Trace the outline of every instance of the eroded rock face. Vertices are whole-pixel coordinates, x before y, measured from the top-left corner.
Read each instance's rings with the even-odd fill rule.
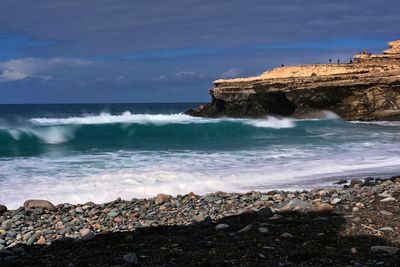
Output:
[[[390,49],[379,55],[360,54],[355,56],[353,64],[320,64],[284,67],[271,70],[255,77],[240,78],[225,80],[218,80],[214,82],[214,88],[210,90],[212,102],[187,112],[189,115],[210,117],[228,116],[233,117],[261,117],[268,115],[292,116],[301,118],[308,117],[317,117],[322,110],[329,110],[348,120],[383,120],[400,119],[400,41],[389,42]]]

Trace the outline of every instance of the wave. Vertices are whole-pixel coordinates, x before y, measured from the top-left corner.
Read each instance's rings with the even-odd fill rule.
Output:
[[[113,115],[109,113],[103,112],[98,115],[89,115],[81,117],[57,118],[34,118],[30,120],[33,124],[41,126],[62,125],[83,125],[106,124],[143,124],[162,125],[171,124],[212,123],[216,123],[225,121],[234,122],[239,122],[257,127],[269,128],[273,128],[277,129],[282,128],[290,128],[295,127],[295,120],[290,118],[281,118],[270,116],[263,119],[243,119],[221,118],[212,118],[214,119],[189,116],[183,113],[171,114],[133,114],[128,111],[126,111],[120,115]]]

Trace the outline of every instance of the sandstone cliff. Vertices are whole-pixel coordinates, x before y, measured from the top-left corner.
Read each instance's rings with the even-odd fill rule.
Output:
[[[236,117],[262,117],[269,114],[273,115],[303,117],[312,117],[322,110],[329,110],[348,120],[381,120],[400,119],[400,40],[388,43],[390,48],[379,55],[361,54],[354,56],[354,64],[319,64],[284,67],[277,68],[254,77],[219,80],[214,81],[214,88],[209,91],[212,97],[212,102],[187,112],[189,115],[211,117],[225,116]]]

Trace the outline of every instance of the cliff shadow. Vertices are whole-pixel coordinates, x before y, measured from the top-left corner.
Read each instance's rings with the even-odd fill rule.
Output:
[[[224,218],[215,222],[208,220],[188,226],[163,226],[144,228],[129,232],[100,234],[90,241],[58,241],[49,246],[20,246],[0,253],[0,266],[120,266],[133,265],[135,258],[132,253],[137,257],[137,266],[345,266],[398,266],[400,262],[400,254],[391,255],[383,252],[371,252],[371,246],[399,246],[398,242],[394,244],[384,237],[375,236],[373,232],[369,235],[361,235],[353,223],[354,218],[335,214],[317,214],[283,213],[273,216],[268,208],[258,212],[248,213]],[[216,225],[227,224],[227,228],[217,230]]]

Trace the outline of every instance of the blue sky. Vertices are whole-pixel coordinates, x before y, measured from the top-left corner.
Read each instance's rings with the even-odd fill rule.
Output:
[[[379,52],[386,48],[386,42],[400,38],[400,2],[396,0],[355,0],[351,1],[339,0],[332,1],[322,0],[247,0],[214,1],[174,0],[167,1],[95,0],[5,0],[0,2],[0,103],[82,103],[105,102],[201,102],[209,100],[208,91],[214,79],[255,75],[275,66],[310,63],[325,63],[331,58],[346,61],[355,53],[365,48],[373,52]]]

